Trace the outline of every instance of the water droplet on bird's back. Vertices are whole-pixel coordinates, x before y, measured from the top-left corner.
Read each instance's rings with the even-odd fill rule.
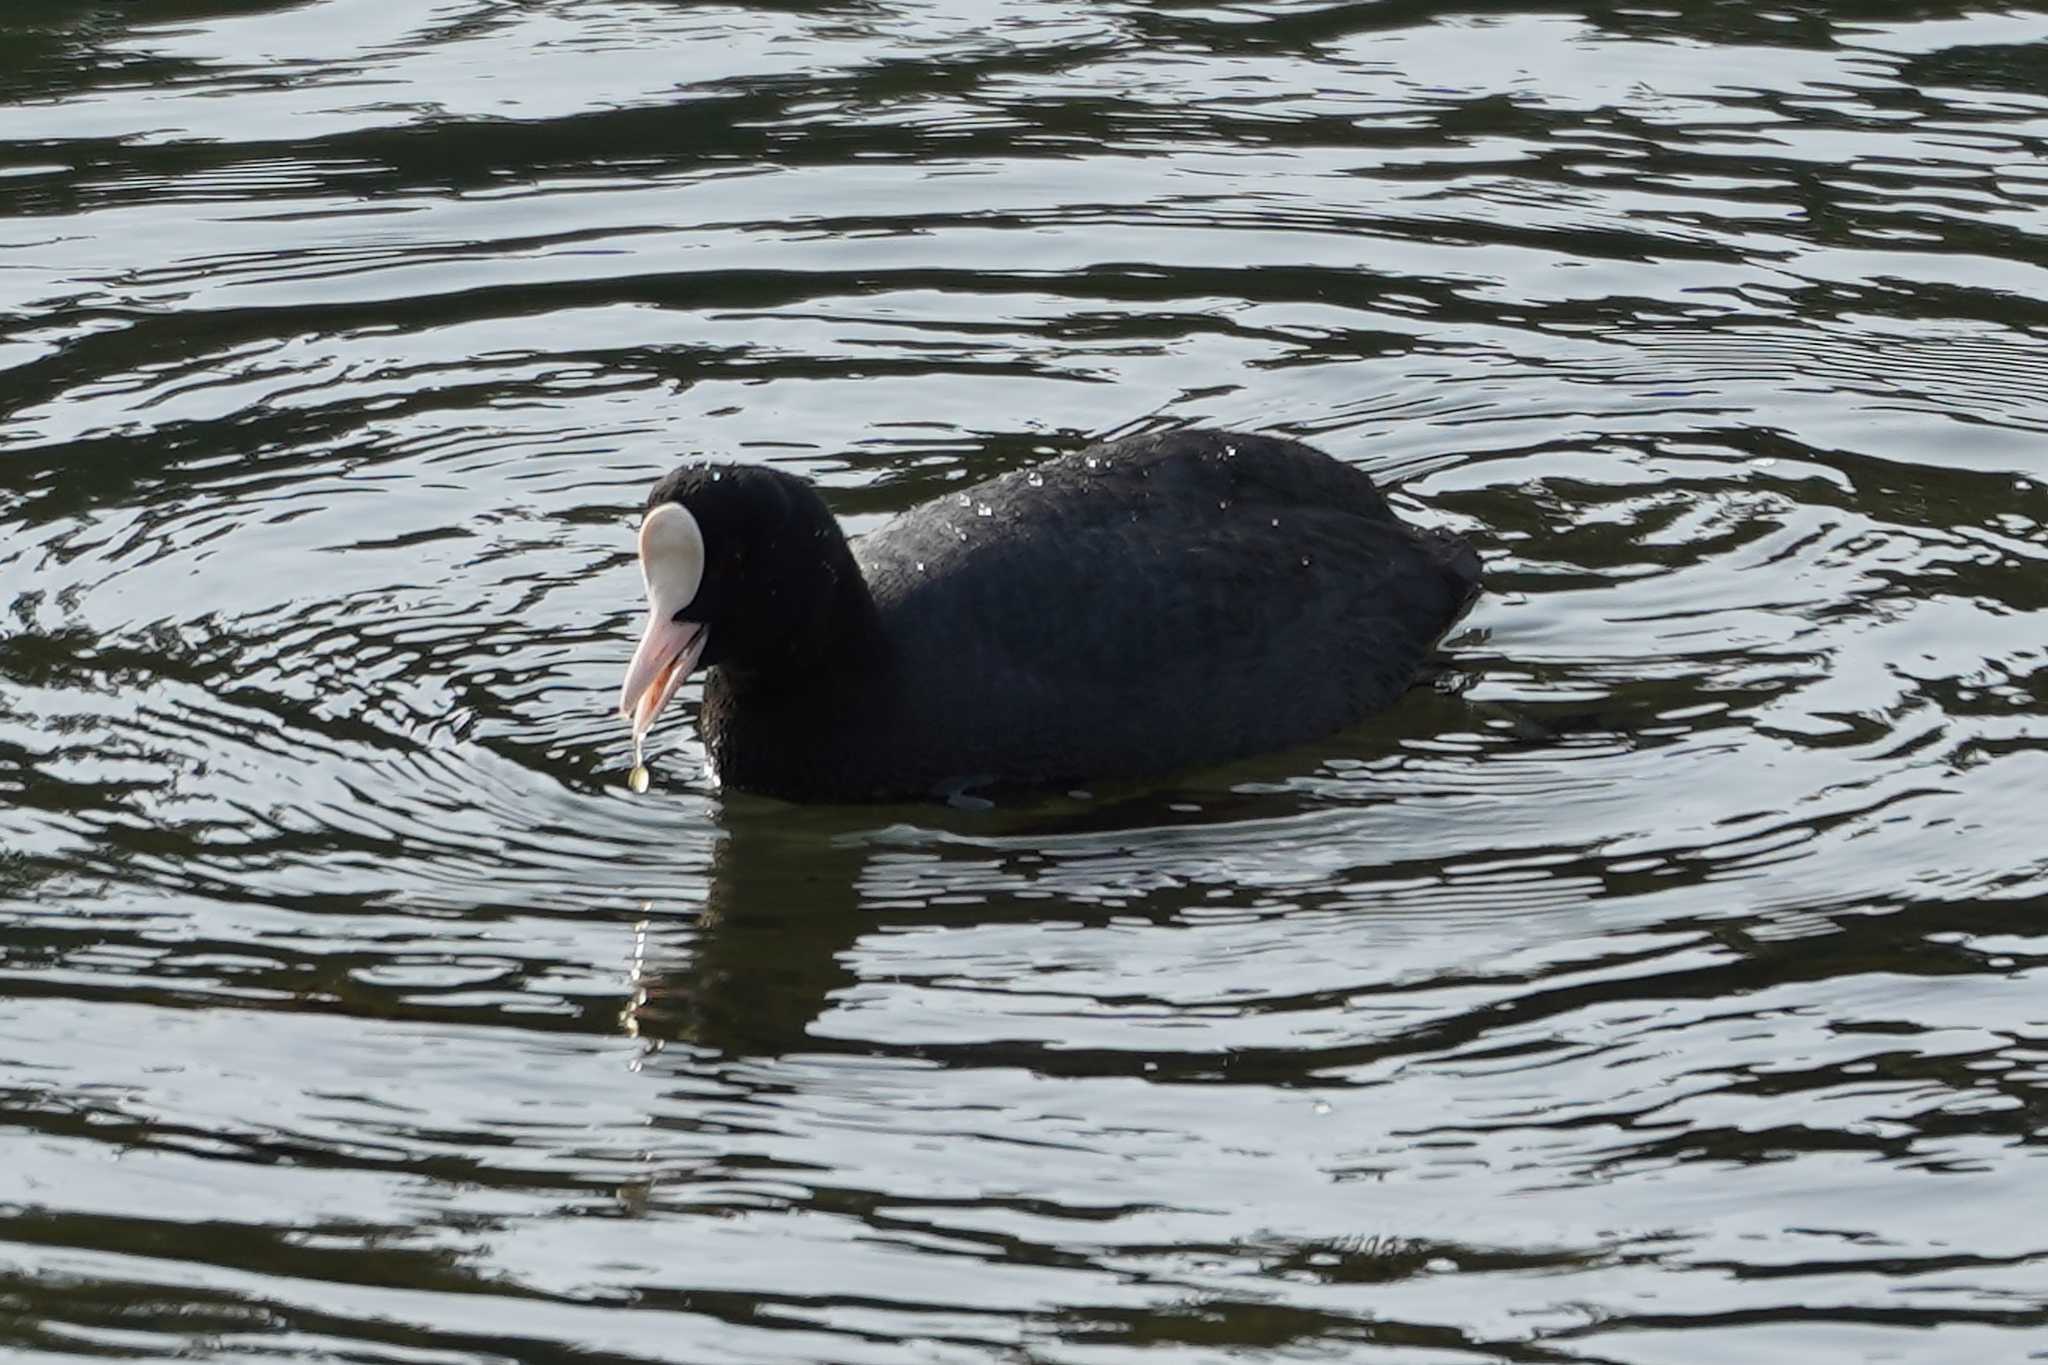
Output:
[[[1031,487],[1039,487],[1043,486],[1044,480],[1042,474],[1034,470],[1028,476],[1027,481]]]
[[[985,518],[992,517],[993,513],[993,509],[991,505],[987,503],[980,503],[975,508],[977,516]]]

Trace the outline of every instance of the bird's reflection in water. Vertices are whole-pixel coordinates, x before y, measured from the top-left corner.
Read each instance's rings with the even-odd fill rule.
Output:
[[[935,918],[949,924],[1089,911],[1059,897],[1022,899],[993,890],[985,878],[990,862],[1022,861],[1038,871],[1061,862],[1097,863],[1112,848],[1125,854],[1121,871],[1136,877],[1145,870],[1147,845],[1176,828],[1232,826],[1254,807],[1263,818],[1302,807],[1298,799],[1271,790],[1255,798],[1232,790],[1232,780],[1267,777],[1285,760],[1266,758],[1224,768],[1192,786],[1106,787],[1074,792],[1007,792],[985,809],[946,806],[806,807],[728,793],[710,816],[721,828],[701,913],[688,920],[655,903],[636,934],[633,979],[622,1019],[624,1030],[654,1046],[678,1041],[732,1056],[773,1056],[793,1051],[830,1052],[846,1045],[812,1030],[834,996],[857,983],[850,953],[862,934],[886,925]],[[911,849],[937,857],[942,867],[924,863],[914,887],[877,888],[878,861]]]
[[[651,1043],[685,1042],[730,1055],[773,1055],[821,1046],[809,1031],[835,992],[855,982],[843,959],[864,928],[857,885],[870,849],[852,835],[873,823],[857,812],[815,811],[736,796],[725,801],[715,817],[724,829],[713,853],[709,885],[701,913],[685,930],[659,918],[642,923],[636,943],[635,978],[624,1016],[626,1031]]]

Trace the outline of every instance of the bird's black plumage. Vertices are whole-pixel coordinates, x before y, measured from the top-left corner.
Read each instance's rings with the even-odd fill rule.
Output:
[[[784,472],[742,465],[680,469],[657,484],[648,502],[681,501],[702,527],[706,566],[698,596],[680,616],[709,625],[701,729],[725,783],[794,799],[849,800],[925,794],[983,782],[1017,784],[1144,776],[1285,747],[1328,734],[1394,701],[1416,678],[1432,648],[1478,594],[1479,558],[1462,539],[1400,522],[1366,474],[1295,441],[1209,430],[1115,441],[990,480],[910,510],[849,546],[816,490]]]

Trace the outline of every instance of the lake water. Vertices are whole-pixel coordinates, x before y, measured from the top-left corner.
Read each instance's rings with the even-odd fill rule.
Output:
[[[1992,1362],[2048,1354],[2048,13],[1939,4],[1602,5],[995,0],[12,2],[0,18],[0,1343],[15,1358],[805,1362]],[[1167,783],[997,805],[805,810],[714,789],[687,714],[663,726],[652,792],[633,798],[615,693],[642,611],[631,534],[647,482],[685,456],[770,462],[819,480],[851,527],[1093,437],[1200,423],[1301,435],[1397,486],[1406,513],[1480,545],[1491,590],[1449,643],[1457,680],[1325,744]]]

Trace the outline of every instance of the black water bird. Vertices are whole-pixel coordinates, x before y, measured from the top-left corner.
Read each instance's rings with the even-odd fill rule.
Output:
[[[850,543],[814,487],[789,473],[757,466],[703,465],[676,469],[653,486],[638,539],[651,616],[622,688],[621,710],[640,739],[694,667],[708,668],[699,726],[721,781],[733,787],[797,800],[852,801],[955,793],[975,785],[1029,785],[1151,776],[1296,745],[1343,728],[1400,697],[1480,591],[1479,557],[1461,538],[1401,522],[1368,475],[1301,442],[1220,431],[1183,431],[1106,443],[941,496]]]

